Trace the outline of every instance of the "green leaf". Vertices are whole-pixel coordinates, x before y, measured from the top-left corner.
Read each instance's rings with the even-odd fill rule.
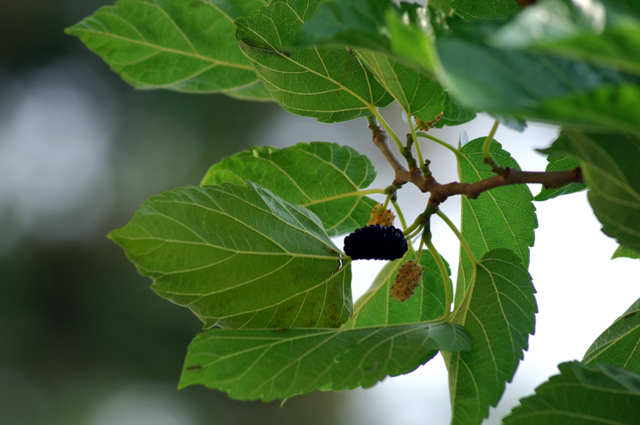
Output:
[[[488,19],[493,20],[500,19],[504,19],[520,11],[520,7],[516,0],[451,0],[451,6],[456,13],[468,21],[479,19]]]
[[[588,198],[596,216],[603,226],[602,231],[609,236],[614,238],[622,245],[640,252],[640,166],[640,135],[624,133],[614,134],[581,132],[565,129],[551,147],[542,152],[573,155],[580,161],[585,181],[589,189]]]
[[[442,112],[447,98],[440,84],[433,79],[433,46],[429,34],[435,32],[429,23],[439,15],[429,9],[404,3],[399,6],[389,0],[344,0],[339,2],[327,2],[320,5],[316,14],[304,24],[296,44],[300,46],[329,45],[349,46],[356,48],[358,57],[375,78],[400,104],[408,116],[415,116],[424,121],[432,121]],[[416,64],[422,64],[422,71],[415,68]]]
[[[320,3],[317,11],[303,26],[295,44],[299,46],[329,45],[338,46],[347,46],[366,49],[370,49],[381,52],[388,51],[390,43],[389,34],[384,31],[385,23],[385,14],[388,8],[399,13],[400,9],[392,0],[340,0]]]
[[[517,51],[498,49],[474,40],[450,37],[443,37],[437,41],[438,52],[451,87],[457,96],[478,110],[486,110],[494,112],[512,112],[532,110],[544,100],[558,98],[577,93],[585,94],[604,84],[615,85],[622,81],[614,71],[608,71],[566,60]]]
[[[574,127],[588,129],[603,129],[607,131],[618,132],[628,131],[640,134],[640,102],[640,88],[637,84],[625,83],[618,86],[606,86],[600,87],[586,94],[575,94],[560,98],[545,101],[540,104],[540,116],[546,120],[561,123],[567,123]]]
[[[620,8],[620,11],[628,14],[632,14],[636,16],[640,16],[640,4],[635,0],[607,0],[607,3],[612,4]]]
[[[526,129],[527,125],[525,118],[510,115],[492,114],[493,117],[497,120],[504,126],[511,129],[521,133]]]
[[[640,252],[637,251],[623,246],[618,246],[611,259],[619,258],[623,258],[640,259]]]
[[[80,37],[87,47],[102,57],[125,81],[137,88],[165,88],[178,91],[196,93],[235,90],[256,83],[257,78],[248,61],[243,55],[237,44],[233,20],[250,13],[266,3],[261,0],[120,0],[112,7],[102,7],[91,16],[66,30],[68,34]]]
[[[368,158],[349,147],[323,142],[303,143],[282,149],[254,147],[225,159],[211,167],[202,181],[201,185],[220,185],[226,182],[245,186],[245,180],[255,181],[287,201],[306,207],[318,216],[329,236],[335,236],[351,232],[366,225],[376,201],[365,196],[361,189],[368,187],[376,177],[375,169]]]
[[[640,19],[627,9],[620,10],[620,2],[594,1],[587,7],[571,0],[547,0],[528,8],[490,37],[490,43],[505,48],[517,48],[550,53],[558,56],[567,57],[599,65],[611,67],[629,73],[640,74]]]
[[[245,400],[261,399],[267,401],[286,398],[320,389],[337,391],[372,386],[387,376],[394,376],[406,373],[418,367],[425,353],[432,350],[445,349],[455,351],[468,349],[470,345],[467,332],[460,326],[445,323],[398,325],[348,330],[338,329],[229,330],[214,329],[198,335],[189,346],[179,387],[197,384],[227,392],[230,398]]]
[[[495,188],[480,195],[478,199],[462,198],[461,232],[476,258],[481,258],[486,253],[496,248],[506,248],[516,253],[527,268],[529,263],[529,248],[534,244],[534,230],[537,226],[537,220],[530,190],[525,184]],[[483,151],[484,138],[478,138],[461,147],[459,158],[461,182],[473,183],[494,176],[490,166],[483,163],[484,158]],[[461,248],[460,257],[460,264],[457,281],[456,306],[471,279],[473,266],[466,253]],[[491,145],[490,152],[500,166],[521,169],[516,161],[494,140]]]
[[[560,374],[553,376],[535,390],[536,394],[520,400],[521,404],[513,409],[510,415],[504,419],[503,425],[533,425],[546,424],[553,425],[622,424],[633,425],[640,423],[640,376],[616,367],[603,364],[587,365],[577,362],[567,362],[559,365]]]
[[[460,105],[446,92],[445,93],[446,97],[443,112],[443,117],[435,124],[434,128],[441,128],[445,126],[454,126],[463,124],[472,120],[476,117],[476,112],[475,112]]]
[[[446,96],[441,86],[425,73],[409,67],[392,58],[388,55],[365,50],[358,52],[358,57],[381,85],[396,99],[408,116],[414,116],[424,121],[433,121],[443,110]]]
[[[470,332],[473,345],[472,350],[456,353],[443,352],[449,373],[449,382],[453,413],[452,424],[467,425],[479,425],[488,414],[490,406],[495,406],[501,397],[506,383],[512,380],[518,364],[523,357],[523,350],[528,349],[528,336],[534,332],[537,308],[531,278],[518,256],[506,249],[497,249],[487,253],[477,267],[475,276],[460,306],[454,311],[452,321],[462,325]]]
[[[369,289],[355,302],[353,314],[349,321],[345,323],[344,328],[355,328],[396,324],[404,324],[422,322],[433,320],[443,315],[445,310],[445,292],[442,277],[430,251],[424,250],[420,258],[420,264],[423,268],[421,283],[416,290],[413,296],[403,303],[391,298],[390,291],[400,266],[406,261],[415,259],[410,250],[404,258],[387,263],[380,272]]]
[[[390,51],[396,56],[403,59],[409,64],[418,67],[431,75],[435,75],[440,64],[433,38],[435,30],[433,23],[441,17],[433,13],[433,9],[419,7],[419,5],[404,5],[402,16],[389,9],[386,14],[386,27],[389,32],[391,39]]]
[[[587,364],[604,363],[627,369],[636,373],[640,373],[640,299],[637,299],[621,317],[620,317],[606,330],[598,337],[587,351],[582,361]]]
[[[543,187],[538,195],[534,196],[534,201],[544,201],[555,198],[559,196],[578,192],[588,189],[584,183],[572,183],[565,186],[557,188],[549,189]],[[566,155],[557,155],[551,154],[547,156],[548,164],[545,171],[550,172],[574,169],[580,165],[578,161],[574,157]]]
[[[341,326],[352,312],[349,263],[343,265],[337,249],[325,233],[319,220],[312,212],[283,200],[256,184],[248,183],[246,187],[229,185],[179,188],[151,198],[141,206],[127,225],[110,233],[109,237],[121,246],[142,275],[153,279],[152,289],[159,295],[176,304],[188,307],[204,322],[205,327],[220,326],[229,328],[330,327]]]
[[[249,85],[231,90],[222,91],[224,94],[234,98],[242,100],[257,101],[274,101],[270,94],[266,89],[261,81],[257,81]]]
[[[640,114],[640,106],[636,106],[638,78],[609,69],[574,60],[556,57],[546,54],[496,48],[484,41],[490,31],[483,29],[469,29],[466,33],[439,37],[436,44],[444,72],[441,78],[447,82],[446,86],[458,100],[463,101],[465,106],[480,111],[533,118],[563,125],[622,131],[639,127],[635,120]]]
[[[451,4],[452,0],[429,0],[428,2],[428,6],[437,8],[445,14],[450,15],[453,11],[453,7],[452,9]]]
[[[300,26],[316,12],[319,0],[289,0],[287,1],[275,1],[267,8],[263,8],[246,18],[236,19],[237,34],[242,50],[250,60],[256,72],[272,96],[285,110],[298,115],[313,117],[327,123],[350,120],[361,116],[370,115],[376,106],[386,106],[393,100],[371,75],[362,68],[353,53],[344,48],[310,48],[290,51],[290,47],[298,37]]]
[[[338,2],[325,2],[320,5],[316,14],[304,24],[294,45],[310,47],[319,45],[342,46],[346,45],[361,50],[368,50],[387,55],[392,59],[401,59],[408,65],[419,66],[429,75],[433,75],[437,60],[431,38],[434,32],[432,22],[441,16],[432,10],[416,4],[401,3],[400,7],[390,0],[342,0]]]

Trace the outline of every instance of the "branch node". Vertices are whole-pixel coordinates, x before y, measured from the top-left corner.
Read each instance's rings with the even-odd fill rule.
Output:
[[[408,164],[410,173],[413,173],[413,169],[419,168],[416,161],[412,154],[412,148],[414,141],[412,134],[408,133],[406,136],[406,145],[403,152],[401,152]]]
[[[579,166],[571,170],[572,175],[576,178],[577,181],[584,182],[583,172],[582,171],[581,166]]]
[[[427,158],[424,162],[424,163],[421,168],[422,171],[424,175],[424,178],[427,179],[432,177],[432,172],[431,174],[430,167],[431,161],[428,159]]]

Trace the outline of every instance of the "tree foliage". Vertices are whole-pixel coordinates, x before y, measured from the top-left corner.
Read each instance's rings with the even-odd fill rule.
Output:
[[[200,384],[242,400],[287,398],[317,390],[340,390],[371,386],[387,377],[411,372],[441,351],[448,367],[453,424],[480,425],[512,379],[535,328],[536,300],[528,265],[537,222],[534,203],[584,190],[604,232],[621,244],[614,257],[640,258],[640,9],[636,0],[431,0],[427,6],[379,0],[120,0],[66,30],[79,38],[134,87],[197,93],[220,93],[247,100],[276,102],[289,112],[331,123],[366,117],[374,148],[382,151],[396,176],[385,188],[369,188],[377,174],[368,158],[350,148],[327,142],[299,143],[286,148],[254,147],[212,165],[199,186],[182,187],[148,199],[125,227],[109,233],[161,297],[192,310],[206,328],[189,346],[179,387]],[[505,424],[553,423],[562,424],[612,423],[637,424],[640,419],[640,326],[637,301],[595,341],[581,362],[570,362],[504,419]],[[369,218],[393,205],[410,248],[403,258],[386,264],[367,292],[353,304],[351,293],[351,259],[330,240],[372,224]],[[549,166],[543,171],[524,171],[493,137],[499,123],[523,132],[527,119],[563,126],[558,138],[546,151]],[[452,145],[428,133],[429,128],[464,124],[479,112],[493,114],[497,122],[485,137]],[[438,183],[420,149],[426,140],[446,146],[457,156],[459,182]],[[444,221],[460,241],[459,271],[453,286],[447,264],[437,251],[430,231],[431,219]],[[395,194],[409,183],[425,193],[424,212],[407,224]],[[407,260],[423,271],[414,278],[415,294],[404,303],[390,297],[390,290]],[[396,101],[407,117],[406,142],[388,125],[378,108]],[[460,194],[462,201],[461,229],[439,210],[439,205]],[[540,183],[543,189],[534,198],[525,183]],[[372,194],[385,200],[379,206]]]

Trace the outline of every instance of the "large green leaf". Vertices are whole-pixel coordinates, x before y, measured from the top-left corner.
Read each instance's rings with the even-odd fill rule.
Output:
[[[295,45],[303,46],[324,45],[347,46],[384,52],[388,50],[391,42],[389,34],[384,31],[385,23],[385,15],[388,9],[399,13],[400,9],[392,0],[342,0],[338,1],[330,1],[320,4],[316,13],[304,24]]]
[[[441,86],[425,73],[409,67],[391,57],[387,54],[364,50],[358,51],[358,55],[367,69],[371,71],[376,79],[398,102],[408,116],[414,116],[424,121],[432,121],[443,111],[446,96]]]
[[[640,86],[632,83],[624,83],[618,86],[606,86],[600,87],[586,94],[576,94],[556,99],[546,100],[540,104],[540,116],[549,121],[569,124],[574,127],[594,128],[617,132],[634,132],[640,135]]]
[[[391,38],[390,50],[394,56],[401,58],[411,65],[415,66],[429,74],[436,74],[440,68],[440,64],[435,44],[433,38],[439,27],[441,16],[431,8],[424,8],[417,5],[404,5],[402,14],[395,13],[391,10],[386,11],[386,28]]]
[[[497,48],[483,41],[486,37],[487,29],[475,29],[463,34],[440,37],[436,43],[439,55],[444,71],[442,77],[456,98],[468,107],[481,111],[534,118],[564,125],[570,125],[618,131],[639,126],[633,119],[640,115],[640,110],[633,95],[634,90],[621,88],[638,84],[638,78],[607,68],[588,64],[580,61],[556,57],[549,54],[525,52],[521,50]],[[580,112],[570,110],[577,107]]]
[[[592,364],[597,363],[604,363],[624,368],[636,373],[640,373],[640,299],[637,299],[621,317],[620,317],[606,330],[598,337],[587,351],[583,360],[584,363]]]
[[[627,8],[620,8],[620,1],[593,1],[588,8],[579,2],[570,0],[545,0],[525,10],[512,21],[493,34],[489,39],[492,44],[507,48],[516,48],[547,52],[558,56],[569,57],[591,63],[615,68],[627,72],[640,74],[640,18]]]
[[[495,46],[492,36],[503,28],[504,24],[460,25],[455,18],[444,16],[432,9],[406,5],[397,6],[374,0],[346,0],[324,4],[320,8],[320,12],[309,21],[311,25],[303,27],[303,43],[346,44],[357,49],[372,50],[410,66],[418,67],[427,75],[437,74],[439,79],[466,108],[506,115],[529,117],[561,124],[614,129],[638,129],[640,110],[637,93],[638,78],[606,67],[593,65],[547,52],[533,52],[524,47]],[[470,11],[467,17],[500,18],[520,9],[516,0],[493,0],[475,1],[461,0],[455,3],[461,14]],[[434,33],[437,37],[434,48]]]
[[[476,112],[460,105],[446,92],[445,93],[446,97],[443,110],[443,117],[436,123],[434,127],[439,128],[446,126],[454,126],[463,124],[472,120],[477,116]]]
[[[555,198],[559,196],[579,192],[587,189],[585,183],[571,183],[569,184],[558,188],[548,189],[543,187],[540,192],[534,198],[535,201],[543,201]],[[570,156],[564,155],[562,156],[551,154],[547,156],[548,164],[545,171],[549,172],[567,170],[571,170],[580,165],[576,159]]]
[[[455,12],[466,20],[485,19],[505,19],[521,10],[517,0],[452,0],[450,4]]]
[[[429,7],[434,7],[438,9],[444,13],[448,15],[452,13],[453,11],[452,7],[451,6],[452,0],[429,0],[428,3]]]
[[[394,299],[390,296],[390,291],[400,266],[406,261],[415,259],[411,251],[402,259],[397,260],[387,263],[382,269],[368,290],[356,301],[351,319],[345,324],[343,328],[354,328],[395,324],[406,324],[433,320],[443,315],[445,310],[445,292],[442,277],[438,267],[430,252],[426,250],[422,253],[419,264],[424,268],[421,283],[412,297],[403,302]]]
[[[527,268],[529,263],[529,248],[534,244],[534,229],[538,227],[532,195],[528,187],[523,184],[496,188],[482,194],[476,199],[462,198],[461,231],[475,257],[480,259],[486,253],[496,248],[507,248],[516,253]],[[490,166],[484,163],[483,147],[484,137],[471,141],[460,148],[459,160],[461,181],[471,183],[495,176]],[[461,248],[460,257],[460,264],[457,281],[456,306],[471,279],[473,266],[465,252]],[[520,169],[516,161],[494,140],[490,147],[490,152],[500,166]]]
[[[516,116],[500,114],[491,114],[499,123],[505,127],[516,131],[522,133],[526,129],[527,125],[526,121],[524,118]]]
[[[614,71],[602,70],[576,62],[512,50],[501,50],[475,40],[464,38],[445,37],[437,41],[438,52],[451,87],[460,98],[477,109],[501,112],[524,111],[533,109],[544,100],[557,98],[577,93],[587,93],[601,85],[615,85],[622,81]]]
[[[109,237],[121,246],[142,275],[153,279],[152,289],[161,296],[177,304],[189,307],[208,327],[216,325],[230,328],[331,327],[341,326],[352,312],[349,264],[342,264],[338,251],[324,231],[319,219],[306,209],[284,201],[256,184],[248,183],[246,187],[230,185],[180,188],[151,198],[143,204],[126,227],[110,232]]]
[[[112,7],[102,7],[91,16],[66,30],[70,34],[80,37],[85,44],[104,59],[126,81],[137,88],[166,88],[179,91],[196,93],[234,90],[235,95],[239,89],[257,83],[257,77],[239,48],[235,36],[234,19],[247,15],[268,3],[264,0],[120,0]],[[256,96],[244,96],[252,99]]]
[[[375,106],[387,106],[393,99],[359,63],[353,53],[344,48],[312,48],[292,50],[290,47],[298,37],[300,26],[316,12],[320,0],[288,0],[286,1],[275,1],[267,8],[263,8],[248,17],[236,19],[237,35],[242,49],[273,98],[286,110],[298,115],[314,117],[323,122],[346,121],[360,116],[371,115]]]
[[[600,424],[633,425],[640,423],[640,375],[605,364],[587,365],[577,362],[567,362],[559,365],[560,374],[553,376],[535,390],[536,394],[520,400],[521,404],[513,409],[510,415],[504,419],[503,425],[596,425]]]
[[[640,252],[624,246],[618,246],[618,247],[613,254],[611,259],[620,258],[640,259]]]
[[[198,335],[190,344],[180,383],[181,388],[194,384],[200,384],[227,392],[230,397],[235,399],[268,401],[278,398],[283,399],[320,389],[337,391],[372,386],[387,376],[396,376],[413,370],[420,365],[425,353],[432,350],[445,349],[453,351],[468,349],[470,345],[468,334],[461,326],[444,323],[431,323],[374,327],[349,330],[337,329],[226,330],[214,329]]]
[[[429,75],[433,75],[437,63],[432,38],[435,30],[431,23],[442,15],[417,4],[402,3],[398,6],[392,0],[342,0],[338,2],[326,2],[320,5],[316,14],[304,24],[295,43],[298,46],[315,46],[319,45],[342,46],[346,45],[361,50],[368,50],[387,55],[393,60],[402,59],[407,65],[419,66]]]
[[[580,161],[585,181],[589,188],[588,197],[595,214],[603,226],[602,231],[609,236],[614,238],[622,245],[640,252],[640,166],[640,135],[625,133],[616,134],[579,132],[565,129],[560,136],[545,153],[571,154]]]
[[[230,90],[226,90],[222,92],[226,95],[237,99],[253,101],[272,101],[273,99],[270,94],[266,89],[261,81],[257,81],[249,85]]]
[[[201,185],[219,185],[226,182],[244,186],[246,180],[253,181],[270,190],[287,201],[307,207],[319,217],[328,235],[333,236],[348,233],[366,225],[376,201],[364,196],[360,189],[368,187],[375,178],[376,172],[369,159],[349,147],[323,142],[303,143],[282,149],[254,147],[225,159],[211,167],[202,181]]]
[[[530,276],[517,255],[507,249],[497,249],[487,253],[477,267],[475,277],[459,307],[453,313],[453,322],[463,325],[470,332],[473,345],[472,350],[456,353],[443,352],[449,373],[449,382],[453,415],[452,424],[467,425],[479,425],[488,414],[490,406],[496,406],[504,391],[506,382],[510,382],[523,355],[523,350],[528,349],[528,336],[534,332],[537,307],[534,295],[535,291]]]
[[[346,45],[356,48],[360,59],[387,91],[395,97],[408,115],[416,116],[424,121],[431,121],[441,112],[445,113],[438,126],[460,124],[473,118],[475,113],[466,111],[455,105],[434,80],[433,74],[438,66],[432,39],[443,18],[437,11],[414,4],[403,3],[399,6],[389,0],[343,0],[339,2],[327,2],[320,5],[316,14],[304,24],[296,44],[300,46],[329,45]]]

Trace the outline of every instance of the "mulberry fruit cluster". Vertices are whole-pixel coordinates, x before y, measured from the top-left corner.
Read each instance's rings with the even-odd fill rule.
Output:
[[[410,298],[414,293],[416,289],[420,284],[423,271],[422,265],[418,264],[413,259],[404,263],[400,268],[392,286],[391,291],[391,296],[397,300],[403,302]]]
[[[376,224],[377,225],[363,227],[348,235],[344,241],[344,252],[354,260],[363,259],[372,260],[393,260],[402,258],[408,249],[408,244],[401,230],[392,226],[386,227]]]
[[[384,227],[388,227],[393,225],[395,218],[394,212],[384,208],[383,204],[376,204],[372,210],[369,222],[366,224],[369,226],[379,224]]]

